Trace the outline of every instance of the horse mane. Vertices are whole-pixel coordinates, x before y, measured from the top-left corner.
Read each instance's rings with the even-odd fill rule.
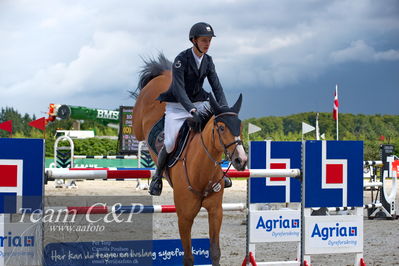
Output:
[[[172,62],[168,60],[162,52],[160,52],[157,59],[153,58],[150,58],[146,59],[142,57],[142,59],[144,63],[144,65],[139,73],[139,79],[137,87],[135,91],[133,93],[131,90],[131,94],[134,98],[138,98],[137,97],[140,92],[148,83],[150,81],[156,77],[161,75],[164,71],[170,71],[172,67]]]

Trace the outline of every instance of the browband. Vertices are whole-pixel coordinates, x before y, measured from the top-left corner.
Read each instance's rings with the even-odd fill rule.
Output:
[[[233,112],[226,112],[219,114],[215,116],[215,120],[216,119],[219,117],[226,115],[238,116],[238,114]]]

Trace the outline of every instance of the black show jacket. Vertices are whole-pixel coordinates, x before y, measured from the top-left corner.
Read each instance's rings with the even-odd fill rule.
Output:
[[[219,105],[228,105],[221,85],[218,78],[213,61],[211,56],[204,54],[201,62],[200,69],[198,69],[191,47],[181,53],[176,57],[172,66],[172,82],[170,88],[165,92],[160,94],[160,95],[157,99],[164,102],[180,102],[188,112],[194,108],[193,102],[204,101],[208,100],[209,94],[203,88],[204,79],[207,78],[214,94]]]

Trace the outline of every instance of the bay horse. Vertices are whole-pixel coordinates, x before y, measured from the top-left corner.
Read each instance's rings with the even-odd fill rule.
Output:
[[[219,238],[223,214],[222,203],[224,188],[224,173],[219,165],[223,154],[232,161],[233,166],[238,170],[244,170],[247,161],[247,157],[240,138],[242,129],[241,122],[238,118],[238,114],[241,107],[242,94],[233,107],[219,106],[215,99],[210,94],[210,104],[214,114],[206,124],[202,132],[191,135],[190,140],[182,154],[180,159],[169,171],[170,182],[173,187],[174,201],[178,218],[179,233],[184,251],[183,265],[194,265],[191,243],[191,231],[194,219],[203,206],[208,212],[210,251],[212,265],[220,265],[220,258],[221,254],[219,242]],[[145,64],[140,74],[135,106],[133,112],[133,131],[136,137],[140,141],[144,140],[148,141],[148,135],[155,123],[161,119],[165,111],[165,104],[155,99],[169,88],[172,79],[171,62],[166,59],[164,55],[160,53],[158,60],[152,59],[144,60]],[[157,162],[157,155],[150,149],[152,159]]]

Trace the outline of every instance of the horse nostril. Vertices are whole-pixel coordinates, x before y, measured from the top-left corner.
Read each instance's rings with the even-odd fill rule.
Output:
[[[236,158],[235,161],[236,164],[241,165],[242,160],[240,159],[242,158]]]

